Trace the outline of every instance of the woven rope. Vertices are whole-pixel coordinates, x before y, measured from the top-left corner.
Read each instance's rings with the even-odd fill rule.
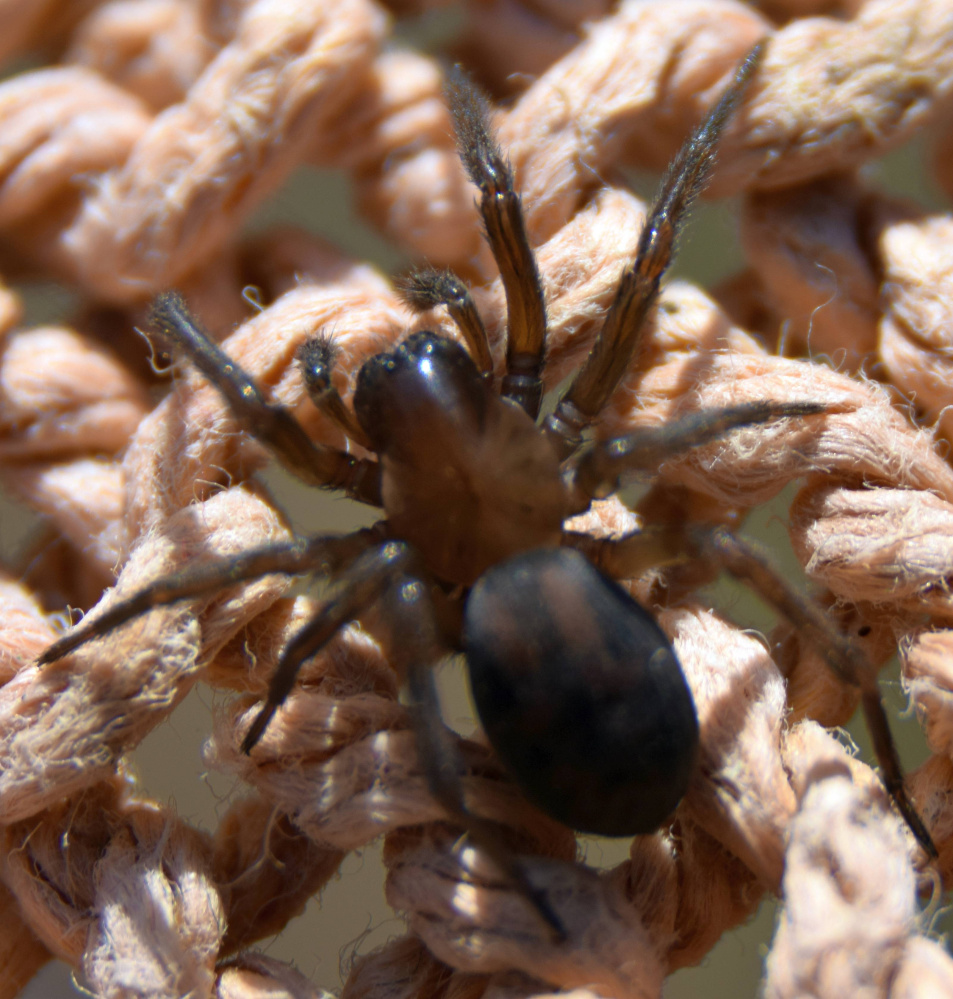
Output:
[[[243,948],[281,928],[335,872],[343,855],[384,835],[388,902],[408,917],[408,934],[354,964],[343,997],[518,997],[551,994],[657,997],[669,972],[700,961],[725,930],[749,917],[765,892],[781,894],[783,911],[767,966],[767,996],[929,995],[953,992],[953,960],[924,934],[915,895],[933,882],[873,773],[820,727],[842,723],[856,705],[791,629],[780,625],[770,647],[685,595],[661,615],[694,691],[702,726],[702,762],[672,829],[634,841],[627,861],[601,874],[576,863],[573,837],[524,803],[479,742],[463,742],[468,803],[511,828],[532,875],[565,919],[569,940],[556,944],[525,900],[457,840],[429,795],[393,670],[370,638],[350,627],[313,661],[251,759],[237,745],[283,646],[314,605],[272,579],[157,610],[41,672],[31,662],[56,635],[28,583],[81,607],[129,593],[170,570],[288,536],[288,527],[250,475],[266,460],[211,387],[186,370],[158,406],[134,326],[152,293],[176,283],[236,359],[320,441],[343,443],[308,403],[292,358],[305,336],[327,326],[339,341],[338,386],[348,396],[362,361],[418,325],[454,333],[445,316],[412,317],[383,277],[309,235],[284,230],[245,240],[243,220],[302,163],[345,170],[363,212],[408,257],[454,267],[470,279],[500,360],[503,299],[452,141],[437,59],[387,45],[393,25],[371,1],[0,3],[2,56],[39,51],[49,64],[0,82],[0,259],[11,288],[0,288],[0,469],[6,489],[46,517],[57,543],[38,557],[26,583],[0,583],[0,997],[13,996],[52,954],[75,966],[96,996],[309,996],[315,990],[298,972]],[[639,230],[645,207],[616,181],[621,166],[662,168],[756,38],[773,30],[764,65],[724,143],[713,193],[741,193],[747,269],[710,296],[682,282],[667,289],[646,349],[602,422],[605,435],[696,409],[755,399],[824,401],[828,417],[749,429],[664,466],[656,484],[700,517],[746,510],[800,481],[789,524],[796,553],[839,619],[880,665],[898,648],[934,756],[910,778],[913,795],[939,846],[941,876],[953,869],[953,596],[953,473],[928,432],[911,427],[909,405],[951,441],[950,398],[952,222],[887,196],[855,176],[855,169],[948,114],[953,101],[953,6],[940,0],[871,0],[820,19],[803,2],[752,9],[728,0],[644,3],[472,2],[455,51],[496,92],[514,98],[495,123],[517,173],[546,288],[552,331],[547,375],[555,384],[584,357]],[[229,807],[214,835],[195,831],[131,780],[121,758],[172,712],[198,678],[238,695],[217,725],[205,759],[250,784],[253,796]],[[22,329],[15,282],[42,277],[74,287],[82,305],[72,326]],[[609,500],[578,525],[601,534],[632,529],[635,515]],[[252,281],[270,305],[250,320],[240,291]],[[949,172],[951,133],[941,136],[937,181],[953,189]],[[831,355],[840,369],[778,354],[779,330],[786,352]],[[631,584],[645,601],[657,597],[654,576]],[[394,1],[395,15],[413,14],[418,4]]]

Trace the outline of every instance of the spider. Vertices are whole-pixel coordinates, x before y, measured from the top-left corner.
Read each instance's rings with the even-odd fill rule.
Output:
[[[418,271],[403,283],[405,296],[418,309],[446,305],[468,347],[431,332],[417,332],[362,365],[350,411],[331,386],[333,343],[321,334],[304,344],[298,358],[310,397],[351,439],[376,455],[372,460],[313,443],[289,412],[267,401],[251,378],[206,337],[178,295],[160,295],[152,310],[152,325],[223,394],[234,414],[304,481],[382,508],[386,516],[373,527],[340,537],[320,535],[250,550],[216,565],[180,570],[83,622],[48,648],[39,660],[47,664],[153,607],[268,574],[330,573],[334,586],[315,617],[290,640],[281,657],[264,703],[244,736],[242,750],[250,754],[293,686],[298,669],[346,624],[377,602],[385,607],[393,632],[392,659],[403,677],[423,766],[433,795],[522,891],[558,935],[563,927],[548,899],[535,890],[491,823],[466,809],[455,746],[441,723],[431,667],[450,650],[463,650],[480,721],[498,757],[528,798],[553,817],[578,831],[626,837],[657,830],[683,797],[695,763],[699,728],[692,696],[670,643],[650,613],[613,582],[688,556],[710,559],[751,584],[814,640],[837,675],[859,687],[887,788],[920,844],[935,857],[930,836],[904,793],[902,775],[872,670],[817,606],[797,595],[751,548],[726,530],[673,523],[607,541],[564,530],[564,521],[615,491],[631,473],[652,473],[663,460],[750,424],[823,414],[821,404],[758,402],[694,414],[607,442],[585,445],[584,437],[629,368],[688,210],[710,173],[718,140],[761,59],[760,45],[746,58],[722,98],[678,153],[642,231],[633,263],[625,270],[594,347],[550,416],[540,420],[547,329],[543,291],[510,167],[492,139],[484,97],[460,74],[452,76],[447,91],[464,165],[480,193],[479,210],[505,289],[508,319],[506,371],[496,388],[486,330],[464,284],[450,272]]]

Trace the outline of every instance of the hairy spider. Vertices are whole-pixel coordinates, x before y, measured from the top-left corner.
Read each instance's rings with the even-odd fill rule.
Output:
[[[377,457],[368,460],[313,443],[288,411],[267,401],[252,380],[203,334],[178,295],[159,296],[151,322],[223,394],[237,417],[291,470],[308,482],[383,508],[386,518],[371,528],[340,537],[317,536],[251,550],[215,565],[179,571],[85,621],[46,650],[40,661],[46,664],[150,608],[263,575],[330,572],[335,586],[315,617],[292,638],[281,656],[265,702],[243,738],[242,749],[249,754],[291,689],[300,665],[374,602],[385,604],[395,637],[390,654],[405,680],[421,758],[434,797],[514,881],[558,933],[562,924],[547,899],[534,890],[490,823],[467,810],[454,745],[440,723],[431,667],[451,648],[464,651],[479,718],[498,756],[529,799],[573,829],[616,836],[653,832],[669,816],[685,792],[696,759],[698,724],[692,697],[671,645],[651,615],[612,581],[685,556],[708,558],[750,583],[814,641],[837,674],[860,688],[887,788],[922,847],[935,854],[930,837],[907,798],[873,672],[815,604],[801,598],[746,545],[726,531],[677,522],[610,541],[564,530],[564,521],[615,491],[626,474],[654,472],[663,460],[747,425],[824,413],[821,404],[760,402],[698,413],[606,442],[583,447],[583,433],[597,418],[631,364],[687,211],[710,173],[716,143],[759,63],[759,47],[742,64],[731,86],[678,154],[644,227],[633,263],[625,270],[594,347],[551,415],[539,422],[547,328],[543,292],[510,168],[491,137],[483,98],[460,74],[447,89],[464,165],[481,193],[479,207],[505,290],[508,319],[506,371],[496,390],[485,328],[464,284],[451,273],[418,272],[404,283],[404,293],[415,307],[447,306],[470,351],[434,332],[417,332],[362,365],[350,412],[331,386],[332,344],[320,335],[304,345],[298,356],[310,396],[345,432]]]

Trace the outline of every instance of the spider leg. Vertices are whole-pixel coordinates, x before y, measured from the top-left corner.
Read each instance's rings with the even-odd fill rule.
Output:
[[[224,397],[233,412],[255,436],[264,442],[287,469],[307,483],[329,489],[341,489],[354,499],[373,505],[380,505],[379,471],[375,462],[356,458],[343,451],[315,444],[286,408],[268,402],[251,378],[215,344],[205,335],[178,293],[166,293],[157,297],[150,313],[151,324],[172,344],[176,351],[186,356]]]
[[[835,627],[821,608],[789,585],[754,546],[740,539],[724,528],[694,529],[689,540],[703,556],[711,558],[737,579],[746,583],[798,629],[805,633],[832,671],[845,682],[860,689],[862,706],[886,789],[919,844],[930,858],[936,859],[938,853],[929,832],[906,793],[903,772],[880,695],[875,671],[861,651]]]
[[[363,552],[338,578],[331,594],[311,621],[296,633],[285,648],[270,681],[267,697],[242,740],[241,751],[248,755],[259,741],[273,716],[292,690],[296,676],[304,662],[323,648],[346,623],[357,618],[361,611],[377,600],[394,581],[403,577],[412,556],[410,547],[403,542],[389,541]]]
[[[417,659],[408,671],[408,686],[416,741],[430,791],[454,822],[462,826],[473,841],[484,850],[507,880],[527,899],[558,940],[566,939],[565,928],[546,895],[532,884],[518,859],[506,843],[495,824],[473,813],[465,804],[460,777],[464,767],[456,744],[440,721],[439,701],[433,679],[432,663]]]
[[[456,742],[441,721],[440,704],[433,677],[433,666],[442,655],[434,630],[434,612],[426,588],[417,581],[407,581],[394,596],[399,605],[393,609],[392,620],[400,621],[399,659],[405,676],[418,753],[431,793],[453,820],[464,828],[469,836],[490,858],[507,880],[526,898],[559,941],[566,939],[565,928],[546,895],[532,884],[519,860],[504,840],[497,825],[473,813],[465,803],[460,775],[465,769]]]
[[[494,824],[470,812],[464,801],[460,776],[464,769],[456,744],[440,720],[439,701],[433,681],[433,667],[446,651],[438,637],[436,616],[428,585],[415,575],[416,554],[404,542],[390,541],[363,552],[337,580],[334,590],[317,615],[290,640],[271,679],[266,701],[257,713],[243,739],[240,750],[247,754],[254,749],[275,713],[290,693],[301,664],[316,653],[350,620],[375,601],[382,600],[393,634],[390,652],[399,673],[405,677],[418,753],[430,791],[452,820],[459,823],[530,902],[560,939],[565,936],[564,928],[544,895],[535,889]]]
[[[672,260],[678,235],[692,204],[704,187],[712,171],[718,141],[741,101],[765,49],[761,42],[749,54],[739,68],[732,83],[702,123],[692,134],[675,157],[642,230],[633,264],[623,272],[615,297],[606,315],[603,326],[586,361],[551,415],[546,419],[545,428],[563,458],[569,456],[581,443],[582,433],[598,416],[637,355],[646,319],[657,301],[662,277]]]
[[[486,329],[467,287],[451,270],[418,269],[395,283],[406,302],[419,312],[440,305],[444,305],[460,331],[479,370],[485,374],[492,373],[493,365]]]
[[[54,662],[96,637],[101,637],[153,608],[216,592],[226,587],[272,574],[297,575],[335,567],[350,560],[378,537],[373,527],[341,537],[318,537],[271,544],[204,565],[187,567],[163,577],[125,599],[115,602],[103,612],[87,616],[69,632],[50,645],[36,660],[40,666]]]
[[[516,401],[534,420],[538,415],[542,398],[541,374],[544,362],[546,319],[543,291],[535,256],[530,246],[512,171],[491,134],[486,100],[475,86],[458,68],[449,75],[446,89],[461,156],[467,172],[480,191],[479,206],[491,250],[499,268],[507,304],[508,330],[506,362],[507,371],[501,386],[501,395]]]
[[[619,537],[600,538],[584,532],[563,531],[561,541],[562,546],[571,547],[582,553],[593,565],[612,579],[635,579],[651,569],[686,561],[690,556],[686,553],[682,530],[675,525],[645,528]]]
[[[585,510],[592,499],[605,497],[617,491],[623,478],[644,471],[654,475],[663,462],[676,455],[719,439],[734,429],[764,423],[781,418],[821,414],[826,411],[823,404],[811,402],[786,402],[756,401],[730,407],[694,412],[655,427],[645,428],[617,438],[598,443],[583,454],[571,472],[571,486],[574,492],[574,509]]]

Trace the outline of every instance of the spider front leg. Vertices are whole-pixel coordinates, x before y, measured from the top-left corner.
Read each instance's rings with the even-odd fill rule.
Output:
[[[188,358],[227,401],[232,412],[254,435],[262,441],[291,473],[309,484],[328,489],[341,489],[354,499],[376,506],[381,504],[379,471],[375,462],[356,458],[342,451],[314,443],[290,412],[282,406],[268,402],[250,376],[209,338],[191,313],[180,295],[170,292],[158,296],[150,313],[150,324],[173,345],[175,351]]]
[[[490,248],[499,269],[504,289],[507,309],[507,338],[506,371],[501,387],[501,395],[515,401],[534,419],[538,416],[542,400],[542,373],[545,352],[546,318],[543,290],[535,256],[530,246],[512,170],[491,134],[487,102],[476,86],[457,68],[450,74],[446,89],[462,160],[468,173],[480,192],[479,206]]]
[[[36,661],[41,666],[54,662],[91,640],[106,635],[151,609],[172,604],[182,600],[209,595],[231,586],[273,574],[293,576],[335,568],[352,560],[379,536],[374,527],[340,537],[298,538],[286,543],[274,543],[205,565],[185,568],[161,578],[127,598],[114,603],[101,613],[92,613],[45,650]]]
[[[581,443],[583,431],[592,424],[611,397],[636,356],[646,321],[658,298],[662,278],[673,258],[678,234],[694,201],[706,185],[713,168],[717,144],[725,128],[737,109],[763,55],[764,47],[762,42],[751,51],[739,68],[732,83],[713,109],[682,147],[673,162],[642,230],[633,264],[623,272],[615,297],[607,313],[601,330],[584,364],[545,423],[546,431],[563,459],[573,453]]]

